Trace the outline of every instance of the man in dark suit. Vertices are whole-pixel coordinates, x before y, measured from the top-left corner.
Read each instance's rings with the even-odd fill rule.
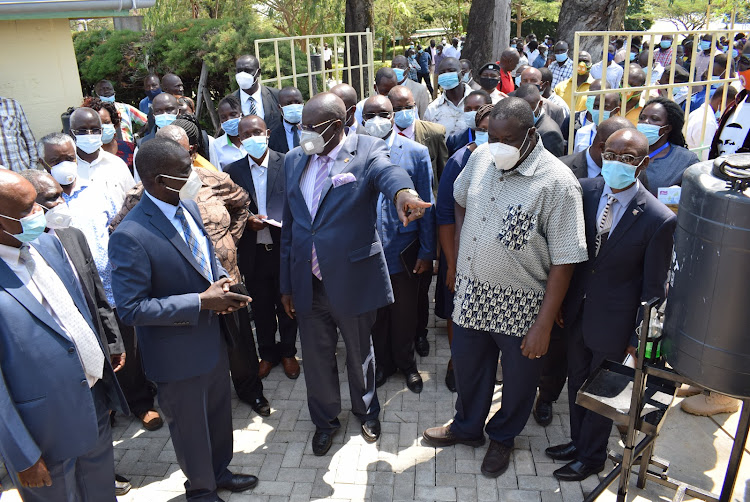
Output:
[[[544,85],[542,74],[540,70],[532,66],[525,68],[521,74],[521,84],[533,84],[539,89],[542,96],[542,105],[545,114],[549,116],[561,129],[566,118],[569,114],[569,110],[563,108],[552,102],[543,93]]]
[[[252,306],[259,353],[261,359],[258,372],[260,378],[265,378],[274,366],[281,363],[287,378],[295,379],[299,376],[300,368],[295,356],[296,352],[297,323],[286,315],[281,300],[279,276],[281,228],[275,224],[282,222],[285,196],[284,155],[268,148],[269,132],[263,120],[256,116],[250,115],[242,118],[239,125],[239,137],[249,155],[227,166],[225,170],[236,184],[245,189],[250,195],[250,217],[238,245],[238,264],[253,299]],[[276,342],[277,327],[280,334],[280,342]],[[265,220],[273,220],[274,224],[270,224]]]
[[[628,353],[635,357],[637,341],[635,333],[640,303],[654,297],[665,298],[667,274],[671,256],[676,219],[675,215],[636,180],[637,173],[649,166],[648,143],[645,136],[637,130],[625,129],[613,133],[607,141],[603,155],[602,177],[581,180],[589,260],[577,266],[563,305],[562,316],[568,344],[568,387],[570,410],[571,442],[547,448],[546,452],[552,459],[571,461],[553,473],[560,481],[580,481],[603,470],[607,454],[606,448],[612,425],[612,420],[575,404],[577,392],[588,377],[606,360],[622,361]]]
[[[87,302],[59,241],[52,236],[43,233],[46,225],[43,209],[36,204],[37,193],[29,182],[11,171],[3,170],[0,174],[0,364],[0,401],[4,403],[0,410],[0,452],[9,473],[23,500],[27,502],[66,502],[70,500],[115,500],[114,459],[109,414],[112,409],[127,413],[127,404],[117,382],[97,325],[92,319]]]
[[[241,101],[243,116],[250,115],[256,115],[262,118],[270,130],[274,130],[281,122],[281,114],[278,104],[278,90],[266,86],[260,83],[262,70],[256,57],[252,55],[242,55],[236,61],[236,73],[235,78],[239,86],[238,90],[234,93]]]
[[[336,85],[329,90],[344,102],[347,111],[345,126],[345,133],[356,132],[357,126],[359,125],[356,121],[355,117],[356,105],[358,101],[357,91],[350,85],[346,83],[342,83]]]
[[[533,409],[533,415],[538,424],[544,426],[549,425],[553,418],[553,402],[557,401],[567,379],[567,344],[561,326],[554,325],[552,330],[549,347],[539,383],[539,393]],[[578,179],[601,177],[602,155],[606,141],[614,132],[624,129],[636,129],[629,120],[621,116],[615,116],[601,122],[591,147],[586,150],[560,158],[571,170]],[[639,171],[638,178],[643,187],[648,190],[649,186],[645,169]]]
[[[353,412],[362,423],[361,432],[366,442],[375,442],[380,435],[379,404],[375,387],[375,362],[370,333],[377,309],[394,301],[382,246],[377,234],[375,206],[380,192],[397,205],[400,219],[404,224],[421,217],[430,205],[419,198],[407,173],[390,162],[384,142],[380,139],[354,134],[345,135],[346,108],[342,100],[332,93],[325,92],[316,95],[304,106],[300,147],[291,151],[285,158],[286,190],[287,194],[283,218],[281,253],[281,292],[285,310],[290,317],[297,317],[305,367],[308,402],[311,418],[316,427],[312,442],[313,454],[323,455],[330,449],[333,435],[340,425],[337,415],[342,411],[335,355],[339,329],[346,346],[348,379]]]
[[[556,122],[543,111],[543,103],[541,95],[536,85],[530,84],[522,84],[515,92],[515,96],[526,100],[532,108],[534,112],[535,127],[543,142],[545,149],[558,158],[564,155],[565,149],[565,142],[560,129]]]
[[[184,148],[172,140],[156,137],[141,147],[136,157],[145,191],[144,195],[111,235],[108,252],[113,266],[112,284],[119,315],[125,324],[136,326],[139,345],[146,375],[157,384],[160,404],[169,428],[178,462],[187,478],[185,485],[187,500],[214,502],[221,501],[216,488],[244,491],[258,484],[255,476],[233,474],[227,469],[233,453],[229,368],[227,344],[231,339],[222,327],[225,318],[216,315],[235,311],[248,305],[249,297],[231,292],[228,274],[217,262],[213,246],[204,229],[198,208],[193,200],[201,186],[200,179],[192,170],[191,156]]]
[[[299,145],[299,128],[304,101],[301,92],[295,87],[290,86],[280,89],[278,96],[278,106],[281,111],[282,120],[276,128],[271,131],[268,146],[273,151],[284,154],[293,148]]]

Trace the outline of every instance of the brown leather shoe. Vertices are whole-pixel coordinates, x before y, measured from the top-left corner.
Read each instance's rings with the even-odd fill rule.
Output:
[[[259,368],[258,375],[260,379],[263,379],[268,376],[273,366],[273,364],[267,361],[263,360],[261,360],[259,366]]]
[[[291,379],[297,379],[300,373],[300,366],[298,362],[295,357],[285,357],[287,358],[282,358],[281,363],[283,367],[284,372],[287,377]]]
[[[503,473],[508,467],[511,453],[513,448],[504,445],[496,441],[491,440],[480,469],[483,475],[487,477],[497,477]]]
[[[474,447],[478,447],[484,444],[485,439],[483,434],[480,438],[472,439],[466,439],[457,437],[451,432],[449,424],[446,426],[429,428],[423,432],[423,436],[424,442],[430,446],[437,447],[445,447],[457,444],[463,444]]]
[[[152,409],[140,416],[141,421],[143,426],[146,430],[153,431],[160,429],[163,425],[163,420],[157,411]]]

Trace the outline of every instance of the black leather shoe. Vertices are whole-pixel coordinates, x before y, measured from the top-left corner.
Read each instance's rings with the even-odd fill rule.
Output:
[[[447,388],[452,392],[456,392],[456,387],[454,370],[452,366],[449,366],[446,373],[445,382]]]
[[[423,381],[419,373],[415,371],[411,373],[406,374],[406,384],[410,391],[418,394],[422,392],[423,388]]]
[[[271,412],[270,405],[268,401],[262,394],[259,398],[257,398],[250,403],[251,408],[259,415],[263,417],[269,417]]]
[[[316,431],[313,437],[312,442],[312,447],[314,455],[318,456],[322,456],[326,454],[329,450],[331,448],[334,432]]]
[[[415,349],[418,354],[422,357],[426,357],[429,355],[430,347],[426,335],[423,335],[416,338],[415,343]]]
[[[230,480],[216,486],[219,488],[228,490],[232,492],[243,492],[256,486],[258,482],[258,478],[253,475],[237,474],[233,474]]]
[[[541,399],[537,398],[535,405],[533,409],[533,415],[537,423],[542,426],[547,426],[552,422],[553,416],[553,412],[552,403]]]
[[[499,442],[491,440],[483,461],[481,467],[482,474],[488,477],[497,477],[507,470],[513,448],[506,446]]]
[[[129,480],[123,476],[115,474],[115,496],[122,496],[126,494],[131,490],[132,486]]]
[[[376,368],[375,377],[376,388],[381,386],[387,382],[388,378],[393,372],[386,372],[381,368]]]
[[[578,452],[573,442],[568,443],[549,447],[545,449],[545,454],[549,457],[555,460],[574,460]]]
[[[552,473],[559,481],[581,481],[593,474],[597,474],[603,470],[605,466],[603,464],[596,466],[587,465],[577,460],[574,460]]]
[[[369,420],[362,422],[361,427],[361,433],[366,442],[371,443],[375,443],[380,436],[381,432],[381,425],[379,419],[375,419]]]

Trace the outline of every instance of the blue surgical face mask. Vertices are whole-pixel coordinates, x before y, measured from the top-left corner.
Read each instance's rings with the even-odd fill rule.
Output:
[[[629,58],[631,62],[635,60],[636,54],[637,53],[631,52],[629,56]]]
[[[401,82],[404,78],[405,74],[405,70],[398,68],[392,68],[397,78],[397,82]]]
[[[222,123],[222,129],[230,136],[234,137],[238,136],[238,130],[240,119],[239,117],[228,119],[228,120]]]
[[[710,49],[711,47],[711,41],[707,41],[703,40],[701,42],[700,40],[699,46],[702,51],[706,51]]]
[[[475,136],[474,143],[478,146],[484,144],[488,142],[488,132],[486,131],[477,131],[475,132]]]
[[[296,124],[300,123],[301,119],[302,113],[304,106],[303,104],[290,104],[285,106],[281,107],[283,116],[286,121],[292,124]]]
[[[463,75],[462,80],[465,84],[466,83],[470,82],[471,78],[471,71],[467,72]]]
[[[460,81],[459,72],[446,72],[448,73],[443,73],[438,76],[438,83],[442,88],[446,90],[450,90],[455,88],[459,86]]]
[[[116,131],[114,124],[102,124],[102,144],[106,144],[110,143],[113,139],[115,135]]]
[[[409,109],[405,109],[397,111],[394,116],[394,121],[396,125],[402,130],[407,128],[413,124],[416,118],[416,110],[413,108]]]
[[[268,136],[251,136],[242,141],[242,145],[244,149],[249,155],[255,159],[259,159],[263,156],[267,149],[268,143]]]
[[[6,231],[4,232],[21,242],[29,242],[38,238],[45,230],[47,223],[44,211],[41,210],[19,219],[3,215],[0,215],[0,217],[9,219],[20,222],[22,226],[22,232],[19,234],[11,234]]]
[[[113,93],[113,95],[108,97],[100,96],[99,97],[99,98],[102,102],[113,103],[115,102],[115,96]]]
[[[567,52],[562,54],[555,54],[555,58],[558,63],[564,63],[568,58]]]
[[[521,75],[517,75],[514,80],[515,82],[516,87],[520,87],[521,83]]]
[[[738,57],[739,53],[737,49],[733,49],[732,52],[732,58],[735,59]]]
[[[649,145],[652,145],[659,141],[662,135],[659,134],[659,132],[663,126],[656,125],[644,123],[637,123],[637,130],[644,134],[646,136]]]
[[[638,166],[634,166],[618,161],[611,160],[613,161],[602,160],[602,167],[601,174],[607,184],[614,189],[623,189],[633,184],[636,180],[636,172],[640,164]]]
[[[161,88],[158,88],[158,89],[146,91],[146,95],[149,99],[153,101],[154,98],[162,92]]]
[[[586,107],[587,111],[593,115],[594,106],[595,96],[588,96],[586,99]]]
[[[591,112],[592,116],[592,122],[596,124],[600,124],[600,111],[599,109],[595,107]],[[607,120],[610,116],[611,112],[607,110],[604,110],[601,114],[601,121]]]
[[[660,47],[665,50],[670,48],[672,44],[672,41],[670,40],[662,40],[660,43]]]
[[[154,119],[155,123],[158,128],[162,128],[172,124],[177,118],[176,114],[162,113],[164,114],[154,115]]]

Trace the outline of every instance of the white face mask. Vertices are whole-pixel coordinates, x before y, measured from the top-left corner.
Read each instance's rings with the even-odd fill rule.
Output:
[[[102,145],[102,134],[89,134],[85,135],[75,135],[76,146],[86,153],[91,154],[97,151]]]
[[[67,186],[73,184],[77,177],[77,162],[63,161],[51,167],[50,173],[55,180],[62,186]]]
[[[249,73],[243,71],[235,74],[235,78],[240,88],[244,90],[248,90],[252,88],[255,83],[255,76]]]
[[[336,121],[332,121],[323,131],[321,134],[313,131],[303,130],[300,131],[300,146],[306,155],[320,154],[324,150],[326,146],[336,135],[332,136],[327,142],[324,138],[322,134],[326,132]]]
[[[513,168],[518,162],[522,154],[520,149],[504,143],[495,142],[489,144],[489,148],[494,160],[496,168],[503,171],[507,171]],[[527,136],[522,144],[521,148],[526,144]]]
[[[187,180],[185,184],[178,190],[168,186],[164,186],[171,191],[178,192],[180,201],[195,200],[202,186],[201,180],[195,170],[191,170],[191,172],[187,179],[183,177],[176,177],[165,175],[161,175],[162,177],[180,180]]]
[[[70,214],[68,204],[62,203],[46,211],[45,216],[47,224],[47,228],[52,229],[62,229],[67,228],[70,226],[72,219],[72,215]]]
[[[370,119],[368,119],[364,126],[367,133],[372,136],[380,138],[384,138],[391,132],[392,128],[392,124],[390,120],[383,117],[376,116]]]

